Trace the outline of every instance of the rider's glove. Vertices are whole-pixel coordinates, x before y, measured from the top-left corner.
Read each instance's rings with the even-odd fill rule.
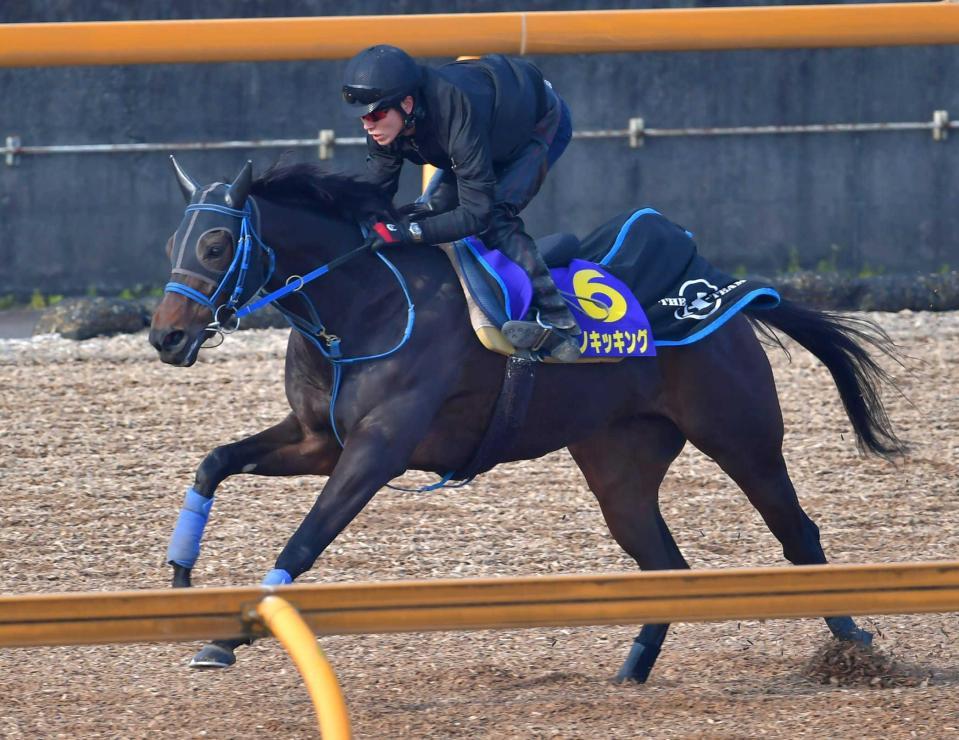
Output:
[[[397,209],[398,213],[408,218],[412,221],[420,220],[434,214],[433,206],[428,202],[414,202],[401,206]]]
[[[406,218],[399,220],[395,223],[381,222],[374,223],[365,244],[373,251],[377,251],[387,245],[401,245],[417,243],[422,240],[422,233],[418,224],[411,224]]]

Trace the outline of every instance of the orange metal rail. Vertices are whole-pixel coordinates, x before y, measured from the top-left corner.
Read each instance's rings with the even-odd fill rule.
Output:
[[[809,617],[846,614],[887,614],[959,611],[959,562],[947,562],[658,572],[639,574],[294,585],[276,589],[298,611],[317,634],[344,634],[562,626]],[[254,587],[0,596],[0,646],[60,645],[231,638],[266,634],[257,613],[258,602],[271,591]]]
[[[261,600],[257,607],[257,613],[265,625],[287,650],[301,674],[314,705],[321,736],[325,740],[349,740],[351,734],[348,713],[343,695],[333,670],[310,630],[297,611],[284,599],[271,595]]]
[[[539,54],[945,44],[959,43],[959,4],[942,2],[799,6],[411,15],[68,23],[0,24],[0,67],[328,59],[348,58],[369,44],[403,41],[403,47],[416,56],[452,56],[490,53]]]

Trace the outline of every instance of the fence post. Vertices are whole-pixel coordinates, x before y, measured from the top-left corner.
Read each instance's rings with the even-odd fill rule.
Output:
[[[343,696],[334,672],[318,644],[315,636],[294,607],[284,599],[274,595],[268,595],[258,603],[256,611],[261,620],[286,649],[291,656],[306,684],[315,708],[321,735],[324,740],[349,740],[351,735],[348,714]]]

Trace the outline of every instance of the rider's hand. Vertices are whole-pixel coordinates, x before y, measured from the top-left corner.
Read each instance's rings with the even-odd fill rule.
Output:
[[[378,222],[374,223],[367,238],[365,245],[373,251],[377,251],[387,245],[404,245],[413,244],[419,241],[411,230],[410,222],[406,217],[393,222]],[[415,225],[414,230],[419,228]]]
[[[413,221],[425,218],[433,214],[434,210],[432,206],[429,202],[414,202],[401,206],[397,209],[398,213],[408,218]]]
[[[402,244],[411,243],[412,239],[409,233],[407,224],[400,221],[399,223],[377,222],[372,225],[368,236],[365,245],[373,251],[377,251],[385,246],[393,244]]]

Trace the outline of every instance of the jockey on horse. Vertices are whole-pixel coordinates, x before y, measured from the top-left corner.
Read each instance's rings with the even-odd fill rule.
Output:
[[[540,349],[566,363],[579,358],[579,328],[519,215],[539,190],[549,169],[567,147],[572,134],[569,108],[535,66],[526,60],[494,55],[447,64],[435,69],[419,65],[403,49],[379,44],[361,51],[347,64],[342,93],[348,111],[361,117],[368,143],[367,178],[391,198],[396,194],[403,160],[439,167],[421,201],[398,209],[403,216],[398,224],[375,223],[367,243],[375,250],[389,243],[444,243],[475,235],[519,265],[530,276],[536,321],[508,321],[502,332],[518,347]]]

